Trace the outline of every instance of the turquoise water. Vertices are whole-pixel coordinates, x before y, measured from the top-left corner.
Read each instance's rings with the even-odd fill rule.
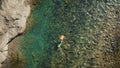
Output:
[[[32,28],[27,27],[29,28],[26,32],[24,36],[22,36],[21,47],[24,57],[25,55],[25,59],[26,65],[25,63],[25,68],[37,68],[41,67],[44,68],[49,66],[47,65],[49,65],[47,61],[49,60],[47,56],[46,49],[48,43],[47,42],[47,35],[48,37],[47,31],[49,30],[48,27],[48,23],[53,22],[51,21],[52,11],[53,13],[52,8],[53,6],[51,5],[51,1],[47,0],[43,0],[43,2],[42,0],[40,4],[39,2],[36,6],[34,6],[32,10],[33,10],[30,18],[34,20],[30,22],[33,23],[35,23],[30,27]]]
[[[29,29],[29,24],[25,33],[21,38],[21,51],[24,57],[25,63],[25,68],[83,68],[95,68],[93,67],[102,68],[111,68],[111,67],[115,68],[115,65],[118,62],[113,58],[117,58],[114,56],[112,56],[119,53],[114,51],[115,48],[118,48],[118,45],[115,45],[116,41],[115,43],[116,38],[114,37],[116,33],[114,32],[119,28],[115,29],[114,26],[116,27],[117,18],[115,18],[119,15],[117,14],[120,10],[118,7],[118,1],[116,0],[99,0],[101,1],[96,0],[90,1],[92,0],[37,0],[41,2],[38,3],[33,7],[30,19],[31,19],[30,23],[32,23],[32,27],[31,25]],[[58,44],[59,38],[61,35],[65,35],[65,39],[60,49],[55,48]],[[114,64],[110,64],[110,63],[114,63]]]

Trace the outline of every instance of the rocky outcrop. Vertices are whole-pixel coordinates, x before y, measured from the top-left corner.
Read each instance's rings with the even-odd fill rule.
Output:
[[[27,2],[29,1],[27,0],[11,0],[13,1],[9,0],[1,0],[1,4],[0,5],[1,5],[0,12],[0,67],[2,62],[3,64],[3,62],[6,58],[7,57],[8,49],[9,42],[13,39],[18,35],[22,33],[25,29],[26,25],[26,21],[30,13],[30,6]]]

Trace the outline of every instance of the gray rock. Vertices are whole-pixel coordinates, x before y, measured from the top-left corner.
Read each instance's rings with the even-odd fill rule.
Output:
[[[1,52],[0,55],[0,63],[1,63],[6,59],[6,55],[5,57]]]
[[[26,22],[28,17],[30,13],[30,5],[27,3],[25,3],[29,0],[11,0],[13,1],[9,0],[1,0],[2,5],[1,3],[0,6],[1,6],[0,15],[0,63],[2,63],[6,58],[8,54],[8,45],[9,45],[8,43],[19,34],[23,32],[25,30],[26,26]]]

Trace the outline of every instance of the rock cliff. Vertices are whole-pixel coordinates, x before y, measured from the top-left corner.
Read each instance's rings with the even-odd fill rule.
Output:
[[[26,21],[30,13],[30,5],[28,4],[28,0],[11,0],[13,1],[9,0],[0,0],[0,67],[1,65],[6,58],[8,54],[7,55],[8,51],[8,46],[11,40],[13,40],[13,39],[24,31],[26,26]]]

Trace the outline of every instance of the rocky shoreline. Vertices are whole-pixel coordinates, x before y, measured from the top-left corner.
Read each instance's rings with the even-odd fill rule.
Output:
[[[26,27],[26,22],[28,17],[30,13],[31,7],[30,9],[30,4],[28,2],[30,1],[26,0],[12,0],[14,1],[8,0],[0,0],[0,4],[1,2],[0,7],[1,7],[0,10],[0,66],[1,68],[2,64],[6,59],[8,55],[8,46],[11,41],[17,36],[22,33],[23,33]]]

